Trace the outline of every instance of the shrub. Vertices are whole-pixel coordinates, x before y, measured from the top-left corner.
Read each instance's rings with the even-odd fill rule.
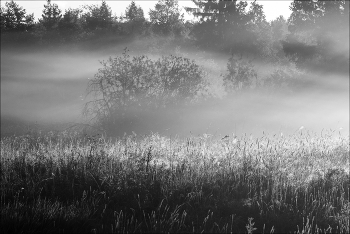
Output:
[[[231,93],[238,90],[243,89],[251,88],[254,82],[253,81],[254,78],[257,79],[257,74],[251,61],[247,61],[241,58],[238,59],[233,56],[231,56],[228,61],[227,68],[228,74],[224,75],[224,85],[226,92],[230,94]],[[257,84],[256,82],[255,85]]]
[[[295,89],[299,87],[299,85],[302,85],[304,73],[301,70],[297,69],[294,63],[287,63],[289,64],[277,65],[276,67],[272,73],[264,80],[264,86],[268,88],[277,89],[283,88],[284,89],[288,89],[290,90]]]
[[[84,110],[84,114],[88,116],[92,116],[95,120],[104,122],[122,114],[126,111],[145,108],[163,108],[172,105],[176,105],[180,103],[191,103],[205,86],[204,78],[205,74],[195,62],[185,58],[171,55],[163,57],[155,61],[150,59],[144,55],[131,58],[126,48],[122,55],[114,58],[110,58],[106,61],[100,62],[103,66],[88,83],[88,95],[92,95],[93,99],[86,103]]]

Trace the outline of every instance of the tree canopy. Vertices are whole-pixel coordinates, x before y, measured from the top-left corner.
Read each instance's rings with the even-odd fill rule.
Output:
[[[155,6],[153,10],[152,8],[149,13],[150,19],[152,26],[154,32],[158,34],[165,35],[173,34],[176,35],[180,35],[182,31],[184,22],[184,15],[180,11],[177,0],[159,0]]]
[[[126,8],[123,15],[119,17],[112,15],[112,10],[105,0],[100,4],[82,6],[76,9],[68,9],[63,13],[57,5],[48,0],[43,8],[42,18],[35,22],[33,14],[27,14],[25,10],[12,0],[1,7],[0,16],[1,30],[8,43],[27,42],[41,44],[47,44],[86,41],[107,38],[113,38],[116,42],[127,40],[132,37],[145,38],[170,38],[188,43],[204,49],[217,50],[222,52],[238,54],[243,53],[270,59],[275,61],[285,55],[301,66],[309,60],[317,59],[326,63],[336,58],[342,58],[345,62],[348,57],[349,44],[343,42],[348,40],[349,30],[349,1],[342,0],[322,1],[308,1],[294,0],[290,6],[292,13],[289,19],[279,18],[267,23],[263,6],[256,1],[251,2],[235,0],[230,1],[210,0],[194,0],[195,8],[184,8],[198,20],[186,21],[177,0],[159,0],[149,12],[147,17],[142,8],[133,1]],[[15,37],[11,37],[10,32],[17,32]]]
[[[60,21],[62,17],[61,10],[59,9],[57,4],[55,4],[51,3],[51,0],[47,0],[47,2],[44,6],[43,15],[42,13],[42,18],[40,21],[46,29],[47,30],[49,31],[57,28]]]
[[[140,33],[143,31],[144,27],[143,27],[146,21],[146,18],[145,20],[143,9],[135,4],[135,1],[132,1],[128,7],[127,7],[125,12],[126,26],[126,30],[128,34],[135,34],[136,32]]]
[[[82,16],[85,20],[85,25],[87,30],[106,29],[110,28],[112,25],[113,20],[112,15],[112,11],[105,1],[102,1],[102,3],[99,7],[99,5],[86,5],[85,7],[88,11]]]
[[[27,14],[25,9],[24,9],[12,0],[10,2],[6,2],[5,7],[1,7],[1,19],[0,17],[1,29],[3,31],[21,31],[30,30],[34,24],[34,14]]]

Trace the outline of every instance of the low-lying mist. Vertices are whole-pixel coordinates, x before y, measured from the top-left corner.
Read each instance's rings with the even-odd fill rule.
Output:
[[[126,114],[120,122],[113,126],[108,126],[109,135],[120,136],[126,133],[147,134],[154,132],[169,136],[179,135],[184,136],[208,133],[219,137],[233,133],[237,135],[248,134],[260,135],[264,132],[274,134],[291,134],[301,129],[319,132],[332,129],[349,136],[349,78],[345,75],[316,72],[307,76],[309,80],[308,85],[296,91],[271,90],[239,92],[229,97],[222,94],[216,99],[207,101],[197,105],[188,105],[149,111],[134,111]],[[19,132],[29,126],[37,126],[62,130],[77,123],[88,122],[88,119],[82,117],[82,110],[86,101],[85,96],[89,77],[91,79],[101,66],[98,60],[104,60],[122,51],[122,47],[117,47],[103,52],[70,51],[54,52],[35,51],[22,53],[1,49],[1,135],[7,135]],[[209,59],[198,58],[197,63],[208,69],[210,81],[219,94],[224,91],[214,85],[222,84],[221,72],[225,71],[228,55],[215,54]],[[257,68],[262,72],[271,69],[262,61],[258,61]],[[188,57],[196,58],[192,53],[187,52]],[[212,62],[213,66],[206,65]]]
[[[236,97],[214,101],[194,106],[190,106],[174,107],[167,110],[161,110],[149,112],[140,112],[134,111],[127,114],[121,121],[120,126],[108,126],[109,132],[114,132],[118,135],[122,135],[124,132],[129,133],[146,134],[152,132],[158,132],[170,136],[178,135],[182,136],[193,135],[197,135],[207,133],[217,136],[223,136],[233,133],[237,135],[252,134],[256,136],[264,133],[279,134],[292,134],[301,129],[318,132],[331,129],[336,130],[344,134],[348,134],[349,124],[349,103],[346,94],[332,93],[304,93],[299,96],[280,94],[274,94],[266,95],[249,93],[245,94],[243,93]]]

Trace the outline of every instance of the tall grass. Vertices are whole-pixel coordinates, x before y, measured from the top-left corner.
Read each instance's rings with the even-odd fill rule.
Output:
[[[350,204],[349,199],[349,138],[330,132],[320,135],[299,131],[296,135],[287,136],[237,137],[233,135],[223,139],[208,135],[185,138],[167,138],[154,134],[140,138],[133,135],[114,140],[101,137],[88,137],[70,133],[59,133],[35,134],[16,137],[6,137],[1,139],[1,229],[6,233],[70,233],[181,232],[260,233],[264,232],[325,233],[349,233]]]

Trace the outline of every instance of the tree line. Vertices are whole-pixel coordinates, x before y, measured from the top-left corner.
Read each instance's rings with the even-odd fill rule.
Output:
[[[185,10],[193,15],[194,20],[186,21],[177,0],[159,0],[148,13],[149,19],[146,19],[143,9],[132,1],[121,17],[113,16],[111,7],[104,1],[96,5],[85,5],[75,9],[70,8],[63,12],[57,5],[48,0],[43,7],[42,17],[36,22],[33,14],[27,14],[25,9],[12,0],[1,7],[1,24],[2,40],[17,41],[25,43],[42,44],[77,42],[109,36],[122,39],[127,39],[131,37],[168,36],[188,41],[202,48],[208,48],[235,53],[253,53],[272,58],[285,53],[299,63],[314,57],[329,57],[336,47],[344,48],[344,36],[348,35],[349,27],[349,2],[344,0],[322,1],[293,1],[290,6],[292,13],[288,20],[281,16],[271,22],[267,22],[263,7],[257,1],[251,2],[234,0],[230,1],[220,1],[194,0],[196,7],[192,8],[185,8]]]
[[[75,9],[69,8],[63,13],[57,4],[52,3],[51,0],[47,0],[42,12],[42,16],[36,23],[34,20],[34,14],[27,14],[25,9],[12,0],[11,2],[6,2],[5,7],[1,7],[1,30],[3,34],[14,33],[22,33],[18,40],[22,38],[28,42],[28,38],[32,37],[35,42],[46,43],[79,41],[90,39],[96,37],[102,37],[108,35],[127,37],[139,35],[148,35],[152,33],[159,35],[165,35],[174,34],[179,37],[184,30],[185,24],[183,16],[177,2],[173,0],[161,0],[156,4],[154,9],[149,12],[150,20],[146,20],[144,12],[142,8],[132,1],[125,11],[122,17],[113,16],[111,7],[103,0],[100,5],[85,5]]]

